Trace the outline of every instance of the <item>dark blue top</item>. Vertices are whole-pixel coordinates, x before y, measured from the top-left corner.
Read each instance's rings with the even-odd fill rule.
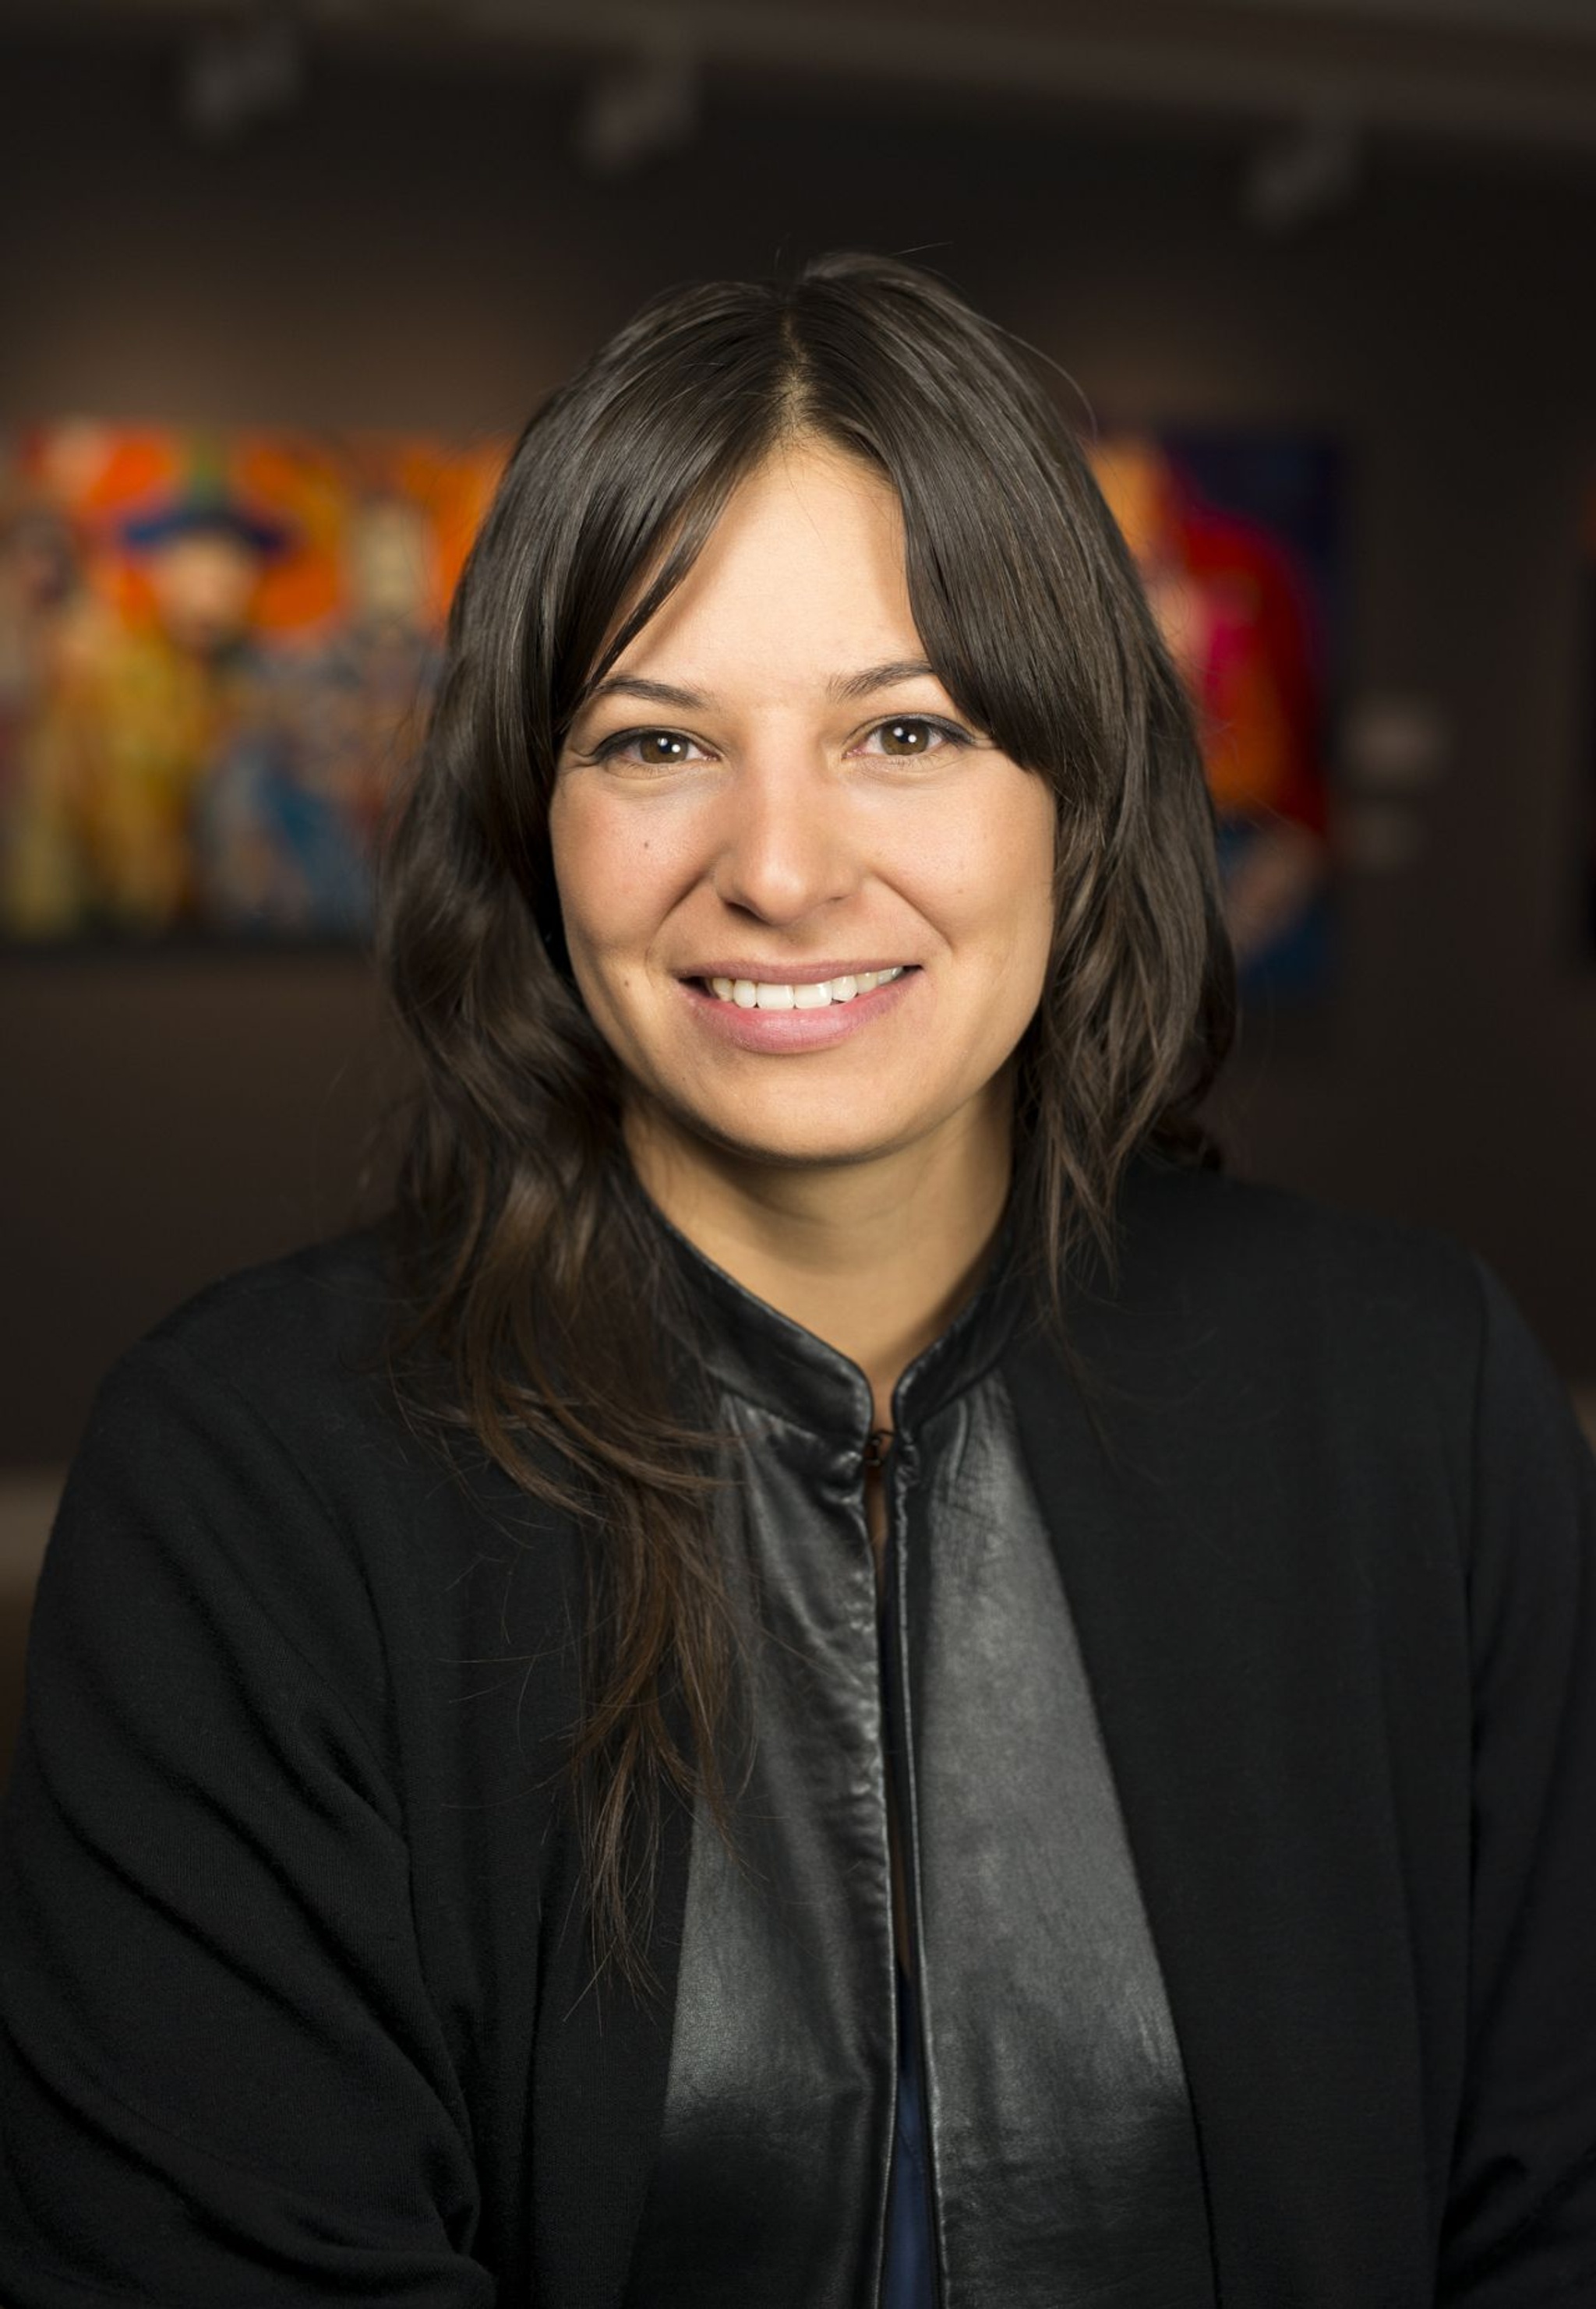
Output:
[[[898,1971],[899,2048],[899,2087],[881,2309],[936,2309],[925,2154],[923,2103],[914,1994],[901,1966]]]

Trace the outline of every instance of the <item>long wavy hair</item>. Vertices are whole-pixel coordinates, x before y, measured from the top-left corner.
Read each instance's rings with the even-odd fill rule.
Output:
[[[1220,906],[1210,806],[1191,713],[1126,551],[1036,358],[924,271],[867,255],[833,254],[788,282],[694,285],[654,298],[540,407],[519,440],[456,593],[428,740],[391,828],[382,870],[379,948],[389,992],[419,1069],[397,1197],[407,1293],[390,1361],[411,1408],[478,1443],[531,1496],[577,1518],[586,1541],[581,1712],[567,1759],[597,1961],[646,1986],[651,1896],[665,1804],[701,1799],[728,1837],[739,1637],[716,1553],[712,1431],[692,1389],[672,1264],[625,1151],[620,1069],[577,994],[565,948],[548,821],[561,748],[586,696],[688,572],[732,491],[784,438],[822,437],[886,475],[903,509],[909,595],[927,656],[960,710],[1051,790],[1057,811],[1055,928],[1044,994],[1016,1053],[1013,1216],[1046,1321],[1065,1336],[1068,1277],[1082,1246],[1112,1254],[1115,1206],[1126,1164],[1153,1145],[1183,1162],[1215,1159],[1195,1114],[1232,1033],[1233,966]]]

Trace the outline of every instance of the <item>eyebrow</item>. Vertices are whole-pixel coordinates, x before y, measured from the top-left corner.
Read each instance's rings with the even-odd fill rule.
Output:
[[[639,676],[618,674],[609,676],[597,683],[582,700],[582,711],[609,696],[625,696],[692,711],[712,709],[716,701],[709,695]],[[935,669],[924,660],[897,660],[869,667],[850,674],[833,676],[826,685],[827,696],[840,702],[858,700],[901,682],[928,676],[935,678]]]

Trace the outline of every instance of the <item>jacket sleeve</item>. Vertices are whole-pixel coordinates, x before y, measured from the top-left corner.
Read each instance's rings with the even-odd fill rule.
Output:
[[[117,2298],[181,2309],[380,2302],[385,2309],[480,2309],[495,2297],[491,2276],[470,2254],[479,2201],[466,2114],[422,1976],[410,1915],[407,1846],[386,1746],[381,1631],[351,1544],[242,1395],[167,1339],[134,1352],[102,1392],[47,1552],[30,1645],[24,1724],[0,1836],[0,2294],[10,2309],[86,2309]]]
[[[1596,2301],[1596,1470],[1559,1385],[1500,1285],[1485,1275],[1486,1335],[1478,1384],[1469,1596],[1474,1682],[1473,1857],[1470,1930],[1470,2039],[1442,2252],[1440,2300],[1451,2309],[1531,2309]]]

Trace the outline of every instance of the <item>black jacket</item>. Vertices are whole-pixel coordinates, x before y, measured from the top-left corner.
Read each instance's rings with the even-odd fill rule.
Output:
[[[162,1327],[107,1382],[69,1487],[41,1584],[0,1876],[0,2288],[10,2309],[143,2299],[175,2304],[613,2305],[654,2299],[647,2257],[661,2252],[658,2183],[684,2140],[682,1985],[702,1864],[690,1820],[669,1823],[654,1950],[665,1992],[652,2005],[589,1990],[576,1857],[556,1769],[577,1704],[571,1633],[582,1587],[573,1534],[484,1468],[458,1483],[397,1418],[371,1360],[388,1293],[379,1239],[361,1236],[220,1285]],[[896,1561],[906,1676],[919,1673],[913,1506],[979,1462],[962,1400],[979,1378],[1012,1410],[1011,1459],[1054,1552],[1133,1869],[1129,1874],[1178,2060],[1159,2060],[1179,2249],[1207,2260],[1131,2268],[1116,2309],[1166,2309],[1206,2287],[1225,2309],[1505,2309],[1596,2299],[1596,1484],[1560,1390],[1495,1282],[1446,1244],[1201,1174],[1142,1171],[1126,1195],[1120,1281],[1078,1295],[1074,1329],[1086,1388],[1003,1302],[1003,1276],[904,1403],[903,1434],[924,1455],[902,1501]],[[1033,2270],[1008,2294],[978,2258],[947,2272],[947,2309],[1031,2309],[1071,2296]],[[791,1348],[822,1395],[850,1368],[742,1293],[743,1350]],[[960,1898],[946,1823],[919,1855],[922,1927]],[[814,1397],[750,1406],[788,1473]],[[998,2136],[988,2174],[966,2137],[960,2170],[1000,2226],[1012,2206]],[[940,2115],[951,2140],[982,2037],[970,2013]],[[832,2175],[843,2197],[878,2185],[884,2129],[876,2097],[870,2170]],[[837,1502],[864,1438],[830,1428]],[[1021,2211],[1040,2213],[1035,2160],[1021,2169]],[[909,1769],[936,1727],[909,1714]]]

